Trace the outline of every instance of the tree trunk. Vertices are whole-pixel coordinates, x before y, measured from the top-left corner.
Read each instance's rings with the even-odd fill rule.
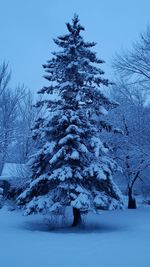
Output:
[[[81,223],[81,214],[79,209],[73,207],[73,222],[71,226],[74,227],[79,226]]]
[[[130,186],[128,189],[128,209],[136,209],[137,208],[136,204],[136,200],[133,196],[132,192],[132,188]]]

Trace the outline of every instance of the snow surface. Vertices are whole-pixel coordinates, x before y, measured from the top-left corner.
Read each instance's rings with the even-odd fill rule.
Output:
[[[136,210],[114,211],[107,211],[103,212],[99,215],[88,215],[85,219],[85,227],[74,230],[69,229],[67,230],[60,229],[56,230],[49,230],[46,224],[42,223],[41,217],[38,215],[23,217],[19,211],[8,211],[6,207],[0,210],[0,238],[1,242],[0,249],[0,266],[3,267],[100,267],[150,267],[150,206],[145,206]]]

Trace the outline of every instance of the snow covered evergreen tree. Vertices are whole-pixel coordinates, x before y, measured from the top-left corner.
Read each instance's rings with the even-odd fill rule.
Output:
[[[97,58],[96,53],[91,50],[95,43],[85,42],[80,33],[85,29],[80,24],[76,14],[71,23],[67,23],[68,34],[59,37],[53,41],[61,48],[61,51],[53,53],[53,57],[43,66],[46,71],[45,77],[50,83],[50,85],[42,88],[38,93],[45,94],[46,98],[36,104],[37,107],[41,106],[45,111],[45,115],[38,118],[33,129],[33,138],[38,140],[38,146],[37,152],[32,158],[30,162],[32,169],[32,178],[29,187],[20,196],[18,200],[20,204],[25,205],[27,214],[39,212],[48,213],[53,212],[60,213],[65,207],[69,206],[73,207],[73,213],[74,217],[73,226],[75,226],[81,221],[81,212],[96,211],[102,209],[114,209],[122,206],[121,194],[112,179],[112,174],[117,167],[116,163],[108,156],[108,146],[101,141],[100,134],[103,130],[110,131],[116,130],[102,118],[108,111],[116,106],[102,91],[102,86],[108,86],[109,80],[102,78],[104,72],[97,66],[105,61]],[[57,94],[57,98],[53,96]]]

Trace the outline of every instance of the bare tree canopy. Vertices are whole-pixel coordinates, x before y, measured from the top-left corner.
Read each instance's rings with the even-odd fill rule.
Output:
[[[141,84],[147,88],[149,87],[150,81],[150,26],[148,26],[146,31],[142,34],[141,33],[139,41],[134,43],[131,51],[127,51],[122,53],[122,55],[118,54],[116,56],[113,62],[113,67],[121,76],[123,78],[125,77],[129,79],[130,83],[137,83]]]
[[[0,173],[3,166],[6,161],[20,163],[24,163],[31,149],[31,126],[34,119],[34,109],[32,108],[33,102],[33,96],[29,90],[23,85],[19,85],[15,88],[10,87],[11,72],[8,64],[4,62],[0,66]]]

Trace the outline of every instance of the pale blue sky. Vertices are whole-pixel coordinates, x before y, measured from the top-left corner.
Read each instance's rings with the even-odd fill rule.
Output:
[[[65,22],[69,22],[75,12],[80,15],[81,24],[85,25],[86,30],[84,35],[87,41],[96,41],[97,45],[95,49],[100,57],[106,61],[105,67],[106,73],[106,77],[110,76],[110,64],[115,52],[131,47],[132,42],[138,39],[139,33],[144,30],[150,21],[150,0],[64,0],[0,0],[0,7],[1,11],[0,20],[0,63],[4,60],[10,63],[13,72],[12,81],[12,85],[23,83],[33,90],[37,90],[46,83],[42,77],[44,73],[41,65],[47,61],[50,56],[50,52],[56,50],[52,40],[51,39],[66,32]]]

